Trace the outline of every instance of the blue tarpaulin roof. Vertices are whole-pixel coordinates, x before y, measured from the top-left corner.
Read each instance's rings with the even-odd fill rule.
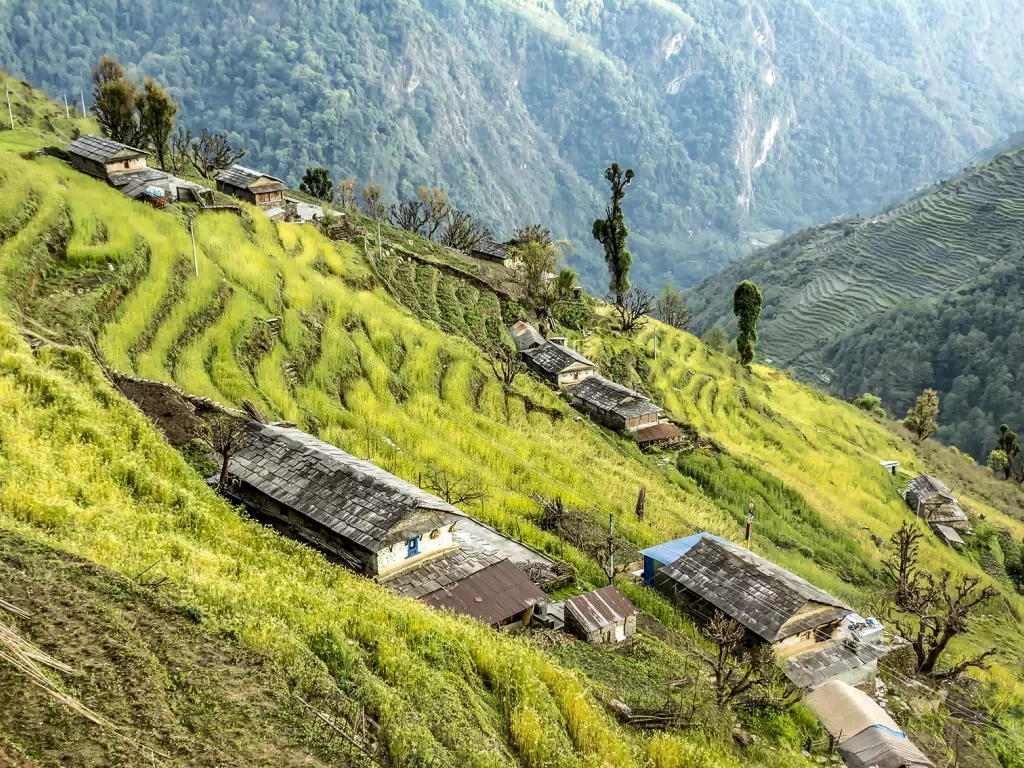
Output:
[[[706,532],[702,532],[650,547],[640,551],[641,555],[664,565],[670,564],[674,562],[685,554],[705,537],[721,542],[726,542],[722,538]]]

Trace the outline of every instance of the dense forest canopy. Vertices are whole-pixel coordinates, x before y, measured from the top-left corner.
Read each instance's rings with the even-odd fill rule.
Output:
[[[601,254],[588,229],[600,207],[603,169],[614,159],[634,167],[638,175],[624,212],[631,222],[636,282],[655,289],[665,278],[685,286],[716,270],[755,242],[848,212],[870,210],[893,192],[919,185],[1019,126],[1023,111],[1016,87],[1024,72],[1024,53],[1018,44],[1023,22],[1010,0],[917,3],[905,0],[742,1],[600,0],[283,0],[272,4],[241,0],[186,3],[11,0],[0,5],[0,66],[58,94],[79,92],[100,54],[113,53],[137,79],[147,75],[163,83],[180,103],[185,125],[226,132],[247,151],[246,161],[297,184],[308,165],[324,165],[334,176],[381,184],[389,202],[413,195],[420,184],[443,186],[458,207],[471,211],[503,237],[522,224],[540,220],[578,245],[574,262],[591,290],[603,282]]]

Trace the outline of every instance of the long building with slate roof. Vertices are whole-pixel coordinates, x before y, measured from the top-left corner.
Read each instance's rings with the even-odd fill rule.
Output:
[[[72,166],[81,172],[108,181],[118,174],[147,169],[147,152],[109,139],[89,134],[84,134],[69,144],[66,149],[70,157]]]
[[[912,511],[930,524],[941,524],[958,528],[966,528],[969,524],[968,518],[959,505],[958,500],[941,480],[921,473],[908,484],[905,499]]]
[[[579,410],[583,411],[599,422],[613,429],[631,431],[658,424],[664,411],[646,396],[595,374],[567,388],[571,403]]]
[[[744,626],[748,632],[748,645],[772,644],[785,674],[799,687],[813,687],[836,678],[858,683],[874,676],[878,660],[885,652],[884,648],[843,630],[843,621],[853,610],[840,600],[766,559],[727,540],[705,533],[700,533],[643,550],[645,580],[680,606],[705,622],[718,611]]]
[[[578,382],[596,373],[597,365],[567,346],[546,341],[542,344],[536,345],[522,351],[522,358],[526,365],[537,374],[560,387],[566,387]]]
[[[528,623],[538,599],[538,587],[518,565],[538,574],[541,583],[558,574],[553,560],[471,518],[452,505],[372,464],[295,428],[251,422],[245,428],[243,446],[229,460],[227,494],[257,514],[268,518],[293,537],[312,545],[338,561],[401,594],[461,612],[490,624]],[[458,587],[472,577],[481,601],[462,602],[446,597],[447,593],[468,594]],[[489,599],[489,583],[500,574],[500,582],[511,591],[496,601]],[[487,570],[488,577],[477,576]]]

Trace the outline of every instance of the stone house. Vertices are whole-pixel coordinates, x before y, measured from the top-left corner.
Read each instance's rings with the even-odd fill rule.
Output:
[[[566,600],[564,604],[564,614],[565,630],[593,645],[615,645],[635,636],[637,611],[627,598],[612,584],[591,592],[588,592]]]
[[[562,388],[567,387],[595,374],[597,370],[597,365],[567,346],[546,341],[543,343],[523,350],[521,355],[526,366],[548,381]]]
[[[66,148],[72,165],[76,170],[106,181],[110,181],[119,174],[147,169],[148,152],[98,136],[85,134],[74,141]]]
[[[281,208],[283,213],[285,200],[284,195],[285,185],[283,180],[236,164],[220,172],[216,179],[217,190],[265,209]]]
[[[509,256],[509,246],[489,240],[481,240],[470,248],[466,253],[471,257],[490,262],[500,264],[508,268],[513,267],[513,261]]]
[[[227,495],[293,538],[314,546],[333,560],[404,595],[496,625],[519,626],[530,621],[534,607],[547,598],[524,570],[533,572],[540,584],[559,576],[556,564],[549,558],[464,514],[458,508],[370,463],[290,426],[248,423],[243,447],[232,456],[228,469]]]
[[[567,387],[567,392],[573,406],[589,415],[595,420],[612,429],[631,432],[642,428],[659,424],[664,411],[644,395],[608,380],[599,375],[593,375]]]
[[[701,533],[641,551],[645,561],[645,576],[654,571],[648,583],[701,621],[708,621],[717,610],[743,625],[747,631],[746,645],[751,648],[766,643],[771,644],[784,673],[798,687],[813,688],[831,679],[842,679],[856,685],[874,678],[878,661],[887,649],[881,643],[845,629],[844,620],[854,612],[843,602],[786,570],[742,547],[714,535]]]

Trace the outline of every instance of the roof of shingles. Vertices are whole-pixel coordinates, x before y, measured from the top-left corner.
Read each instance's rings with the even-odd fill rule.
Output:
[[[419,509],[461,515],[457,508],[372,464],[349,454],[300,430],[251,422],[246,428],[246,445],[232,457],[229,468],[230,475],[278,502],[316,521],[342,536],[373,552],[385,544],[390,532],[401,528],[403,522]]]
[[[81,136],[66,147],[68,152],[101,163],[105,162],[115,155],[127,151],[122,158],[138,157],[149,155],[146,151],[98,136],[86,134]]]
[[[472,247],[469,252],[471,253],[480,253],[492,258],[499,259],[506,259],[509,249],[507,245],[488,240],[482,240]]]
[[[523,355],[527,357],[539,368],[547,373],[556,375],[570,368],[581,366],[588,367],[596,370],[597,365],[568,347],[548,342],[523,351]]]
[[[617,623],[638,613],[631,602],[614,586],[608,585],[597,590],[579,595],[565,601],[564,608],[567,615],[572,615],[584,630],[589,633]]]
[[[910,505],[913,509],[917,503],[910,503],[910,497],[922,499],[924,507],[923,511],[925,519],[933,523],[967,523],[967,518],[951,490],[940,480],[931,476],[921,474],[908,483],[907,494]],[[948,507],[948,509],[928,508],[929,505]]]
[[[116,174],[111,177],[111,184],[116,187],[122,190],[131,186],[135,186],[140,184],[149,185],[156,181],[161,181],[168,180],[170,177],[165,173],[155,169],[147,168]]]
[[[661,413],[662,409],[655,404],[646,396],[610,381],[598,375],[591,376],[568,388],[570,394],[603,410],[616,413],[628,419],[653,414]]]
[[[701,532],[640,550],[639,554],[663,565],[671,564],[685,554],[705,537],[724,542],[725,540],[708,533]]]
[[[800,688],[807,688],[820,685],[834,677],[879,659],[887,653],[888,649],[886,645],[864,642],[850,644],[843,642],[835,642],[821,645],[812,650],[786,660],[783,666],[784,675],[795,685]]]
[[[841,601],[786,570],[757,555],[730,542],[708,536],[702,537],[684,554],[659,572],[699,596],[767,641],[773,642],[845,616],[852,610]]]
[[[402,595],[414,598],[421,598],[440,589],[453,586],[471,575],[500,561],[506,559],[494,549],[483,549],[477,550],[461,547],[446,554],[388,578],[380,579],[382,584]]]
[[[503,621],[547,600],[547,595],[529,579],[524,572],[507,559],[503,559],[474,573],[450,587],[439,589],[421,598],[424,602],[434,608],[451,610],[459,614],[467,615],[489,625]]]
[[[243,188],[247,188],[256,181],[261,178],[266,178],[278,183],[283,188],[284,182],[280,179],[258,171],[236,164],[224,170],[217,176],[217,181],[229,184],[236,187]]]

